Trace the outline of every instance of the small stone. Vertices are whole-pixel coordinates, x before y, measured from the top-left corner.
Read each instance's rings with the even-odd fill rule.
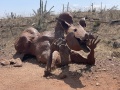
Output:
[[[10,64],[11,65],[12,65],[16,63],[15,59],[11,59],[9,60]]]
[[[107,70],[103,68],[103,69],[100,70],[102,71],[107,71]]]
[[[113,56],[113,59],[117,58]]]
[[[88,77],[91,77],[91,75],[88,75]]]
[[[97,70],[94,71],[97,72]]]
[[[114,75],[113,79],[117,79],[116,75],[115,77]]]
[[[22,67],[22,64],[14,64],[14,67]]]
[[[98,78],[100,76],[95,76],[95,78]]]
[[[113,60],[109,58],[108,60],[111,61]]]
[[[106,57],[109,58],[109,56]]]
[[[19,58],[14,60],[16,61],[15,64],[12,66],[17,67],[22,67],[22,62]]]
[[[90,84],[93,85],[93,83]]]
[[[3,60],[1,62],[0,61],[1,65],[5,66],[10,65],[10,62],[7,60]]]
[[[95,81],[98,79],[94,78],[92,79]]]
[[[99,84],[97,81],[96,86],[100,86],[100,82]]]

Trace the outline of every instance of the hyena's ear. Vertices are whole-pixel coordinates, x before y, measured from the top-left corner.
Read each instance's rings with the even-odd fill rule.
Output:
[[[58,18],[55,19],[58,20],[58,21],[61,25],[63,28],[63,29],[68,30],[70,26],[71,25],[62,19]]]
[[[87,26],[86,25],[85,18],[81,18],[79,22],[79,23],[83,28]]]

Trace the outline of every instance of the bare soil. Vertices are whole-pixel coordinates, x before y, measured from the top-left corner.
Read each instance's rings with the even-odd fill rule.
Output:
[[[120,90],[120,58],[116,56],[111,56],[113,52],[120,52],[120,48],[115,49],[111,46],[112,42],[116,39],[120,39],[120,26],[101,25],[98,30],[95,34],[98,35],[101,40],[100,44],[98,46],[95,50],[96,65],[92,66],[85,65],[71,64],[69,65],[64,67],[58,68],[52,72],[53,75],[47,78],[43,77],[44,73],[45,65],[38,63],[36,59],[34,58],[29,58],[23,62],[23,66],[21,67],[13,67],[12,65],[8,66],[4,66],[0,65],[0,90]],[[14,44],[13,46],[15,40],[19,35],[21,31],[19,30],[23,30],[26,27],[13,27],[12,30],[12,35],[11,32],[9,28],[4,28],[3,26],[0,30],[1,35],[0,38],[0,59],[11,59],[15,52],[14,48]],[[81,54],[83,54],[82,50],[81,52],[80,50]]]

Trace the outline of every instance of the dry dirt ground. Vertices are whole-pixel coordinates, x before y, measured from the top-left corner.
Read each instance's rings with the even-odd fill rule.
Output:
[[[0,90],[120,90],[120,54],[117,55],[119,56],[112,56],[112,53],[115,52],[120,52],[120,49],[115,49],[111,47],[111,42],[108,42],[110,41],[114,38],[120,39],[120,26],[118,26],[115,28],[116,26],[110,27],[105,25],[104,24],[96,34],[102,39],[95,51],[96,64],[93,66],[84,65],[72,64],[69,65],[64,67],[58,68],[51,73],[53,74],[52,76],[47,78],[43,77],[45,65],[38,63],[35,58],[29,58],[23,62],[23,66],[21,67],[5,66],[0,65]],[[4,28],[0,28],[1,37],[0,39],[1,43],[0,50],[0,59],[4,58],[9,59],[10,59],[15,52],[14,48],[13,43],[16,37],[20,33],[18,31],[22,29],[20,28],[16,30],[19,30],[16,32],[15,33],[16,28],[13,28],[13,32],[14,31],[13,34],[16,35],[15,37],[10,37],[11,32],[7,29],[7,30]],[[61,76],[63,76],[66,75],[66,77],[61,79]],[[114,31],[114,32],[111,31],[115,30]]]
[[[96,65],[91,67],[91,66],[84,65],[70,64],[70,65],[65,67],[59,68],[52,72],[53,74],[51,77],[47,78],[43,77],[45,65],[39,64],[38,63],[35,58],[29,58],[24,62],[22,67],[3,66],[0,67],[0,90],[120,90],[120,62],[114,58],[110,58],[108,57],[104,60],[99,59],[99,56],[98,59],[96,61]],[[67,75],[67,77],[66,78],[60,79],[61,74],[62,75]],[[97,54],[97,51],[96,52]],[[101,55],[102,57],[102,54]]]

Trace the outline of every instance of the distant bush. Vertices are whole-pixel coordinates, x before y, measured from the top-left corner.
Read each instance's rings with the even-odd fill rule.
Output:
[[[93,26],[96,27],[100,26],[101,22],[100,24],[100,21],[95,21]]]
[[[98,27],[100,26],[101,22],[99,21],[95,21],[93,24],[93,29],[92,30],[93,32],[97,32],[99,28]]]

